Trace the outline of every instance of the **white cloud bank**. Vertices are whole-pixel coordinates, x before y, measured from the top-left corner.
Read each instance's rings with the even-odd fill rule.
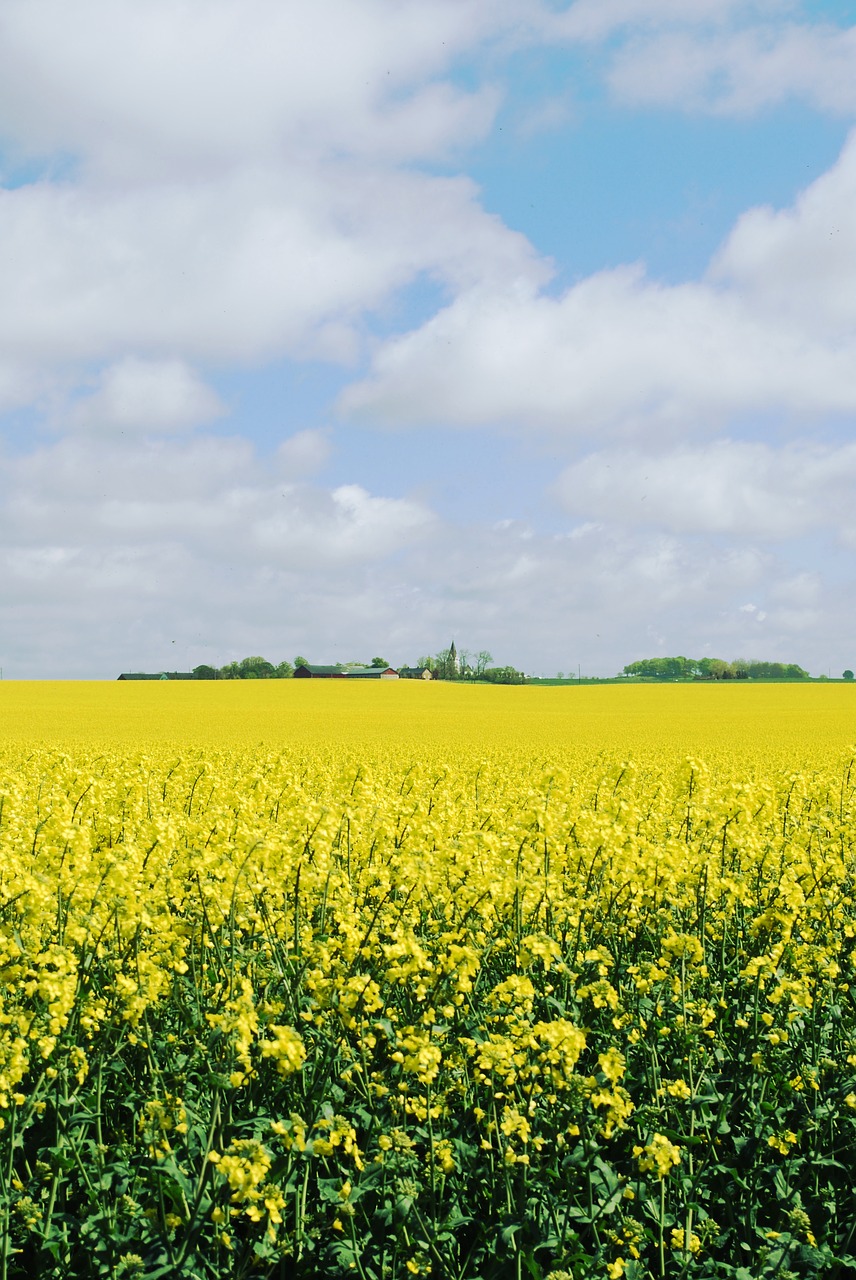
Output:
[[[323,441],[297,438],[269,463],[259,460],[245,441],[204,439],[112,442],[84,434],[3,464],[0,505],[0,662],[7,677],[113,677],[124,669],[183,669],[260,652],[275,660],[308,651],[318,662],[368,657],[380,647],[393,662],[410,661],[451,639],[538,672],[575,668],[606,674],[680,636],[683,650],[725,656],[756,653],[825,666],[829,652],[846,645],[850,620],[846,599],[811,575],[797,575],[774,553],[750,542],[720,546],[715,538],[690,541],[665,530],[623,530],[616,521],[579,527],[566,536],[545,535],[512,520],[491,528],[445,523],[416,498],[382,498],[354,485],[329,489],[293,473],[295,454],[307,468],[323,459]]]
[[[614,522],[628,529],[654,527],[676,534],[725,534],[733,537],[776,541],[796,538],[818,530],[828,530],[847,545],[856,547],[856,443],[837,447],[803,443],[776,448],[757,442],[719,441],[709,445],[684,447],[668,451],[614,450],[590,454],[563,472],[555,487],[559,499],[573,515]]]
[[[344,392],[341,405],[346,412],[391,423],[441,422],[470,426],[505,423],[527,430],[538,426],[569,437],[595,438],[605,433],[648,437],[652,431],[683,436],[721,426],[740,414],[774,414],[785,420],[856,412],[856,227],[852,215],[856,193],[856,137],[852,135],[834,168],[807,189],[790,210],[755,209],[739,221],[704,280],[670,287],[648,279],[641,267],[627,267],[591,276],[556,298],[523,279],[499,291],[488,284],[464,291],[418,330],[386,342],[376,353],[370,375]]]
[[[0,411],[56,396],[58,386],[87,382],[103,362],[160,361],[167,381],[170,362],[252,365],[286,356],[350,363],[360,352],[366,317],[419,277],[427,276],[453,294],[478,282],[513,277],[543,280],[548,272],[528,242],[482,209],[472,181],[418,171],[418,164],[448,160],[490,129],[499,100],[489,83],[470,92],[457,87],[451,75],[456,58],[500,37],[525,39],[527,7],[518,0],[368,0],[357,7],[346,0],[186,0],[152,0],[143,7],[128,0],[84,0],[72,10],[57,0],[9,0],[0,11],[0,137],[9,171],[40,172],[38,179],[0,185],[0,274],[5,286],[0,318]]]

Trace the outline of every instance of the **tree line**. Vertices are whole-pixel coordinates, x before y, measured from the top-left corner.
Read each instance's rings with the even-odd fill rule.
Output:
[[[250,656],[238,661],[234,661],[219,668],[206,664],[201,664],[193,669],[193,678],[201,680],[265,679],[282,679],[292,677],[295,665],[303,661],[302,657],[295,659],[295,664],[285,661],[275,664],[260,656]]]
[[[738,659],[730,662],[715,658],[696,659],[679,656],[642,659],[627,665],[622,669],[624,675],[664,680],[699,679],[726,680],[745,679],[800,680],[809,678],[809,673],[796,664]]]
[[[493,658],[489,651],[471,652],[465,649],[456,652],[452,646],[433,655],[419,657],[415,667],[429,670],[436,679],[467,681],[482,681],[505,684],[521,684],[525,682],[524,674],[511,666],[492,666]],[[205,663],[193,668],[193,678],[202,680],[268,679],[287,679],[293,677],[295,668],[302,665],[310,666],[308,658],[297,654],[292,663],[286,660],[275,664],[260,656],[250,656],[218,668]],[[376,656],[368,663],[352,662],[333,664],[344,672],[350,669],[369,666],[384,668],[390,665],[384,657]]]

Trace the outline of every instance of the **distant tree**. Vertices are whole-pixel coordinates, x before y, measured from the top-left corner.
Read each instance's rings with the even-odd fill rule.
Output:
[[[801,679],[808,678],[808,672],[803,669],[796,664],[785,664],[777,662],[753,661],[748,664],[748,673],[751,678],[780,680]]]
[[[389,665],[388,661],[384,658],[376,656],[372,658],[370,666],[374,668],[379,668],[386,669]]]
[[[201,664],[193,669],[193,678],[199,680],[214,680],[219,678],[219,672],[214,668],[206,664]]]
[[[264,658],[258,655],[245,658],[238,664],[239,668],[240,678],[270,678],[275,670],[272,664]]]
[[[557,678],[560,680],[564,680],[564,673],[560,670],[557,674]]]
[[[309,666],[309,661],[304,657],[299,655],[294,658],[294,668],[301,666]]]
[[[643,659],[627,665],[623,670],[624,675],[661,680],[694,679],[770,679],[787,680],[808,678],[808,673],[796,664],[737,659],[730,663],[721,659],[708,657],[696,659],[680,656]]]
[[[445,648],[437,653],[435,657],[435,672],[438,677],[442,679],[454,679],[457,674],[451,652],[451,648]]]
[[[236,679],[240,678],[240,671],[239,664],[234,661],[220,668],[219,675],[221,679]]]
[[[640,660],[624,667],[624,674],[629,675],[664,680],[690,679],[699,673],[699,662],[682,656],[675,657],[662,657]]]
[[[493,661],[493,656],[488,650],[481,650],[476,656],[476,675],[480,677]]]
[[[854,681],[854,673],[851,669],[846,669],[843,673],[843,679],[847,681]]]
[[[294,669],[291,663],[285,660],[277,665],[274,671],[275,678],[282,679],[292,678]]]
[[[521,672],[510,666],[504,667],[498,667],[486,668],[482,673],[481,678],[486,681],[493,683],[506,684],[525,684],[525,675]]]
[[[437,668],[437,663],[435,658],[429,655],[425,655],[418,658],[416,664],[417,668],[424,668],[434,672]]]

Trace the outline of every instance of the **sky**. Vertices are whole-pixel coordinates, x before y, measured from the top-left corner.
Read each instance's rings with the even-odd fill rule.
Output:
[[[451,643],[534,674],[612,675],[639,658],[668,654],[779,660],[838,677],[856,656],[856,0],[227,0],[0,0],[0,665],[4,678],[114,679],[121,671],[185,670],[259,654],[271,660],[412,662]]]

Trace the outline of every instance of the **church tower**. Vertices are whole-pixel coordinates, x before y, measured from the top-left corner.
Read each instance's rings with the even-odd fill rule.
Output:
[[[450,674],[451,678],[455,678],[458,673],[458,661],[456,647],[453,639],[449,651],[449,658]]]

